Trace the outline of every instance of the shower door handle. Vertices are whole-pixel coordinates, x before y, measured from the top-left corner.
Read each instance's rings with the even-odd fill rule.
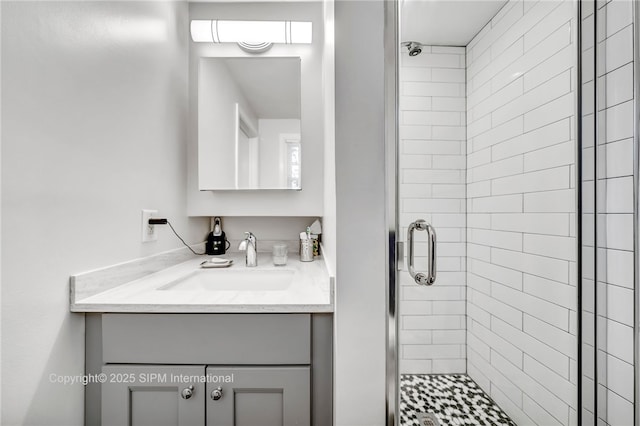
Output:
[[[435,230],[432,226],[422,219],[418,219],[410,224],[407,233],[408,257],[408,269],[411,276],[418,285],[433,285],[436,279],[436,235]],[[421,273],[416,273],[414,269],[414,242],[413,235],[416,228],[419,232],[424,230],[427,232],[429,247],[429,258],[427,274]]]

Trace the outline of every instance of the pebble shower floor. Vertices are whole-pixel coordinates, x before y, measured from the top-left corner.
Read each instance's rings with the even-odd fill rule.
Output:
[[[442,426],[449,425],[502,425],[517,426],[470,377],[462,374],[450,375],[410,375],[401,375],[400,426],[423,426],[419,421],[418,414],[433,412]]]

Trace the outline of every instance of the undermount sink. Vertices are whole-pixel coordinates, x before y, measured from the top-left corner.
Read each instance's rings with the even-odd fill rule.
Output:
[[[292,282],[294,271],[290,270],[282,270],[210,269],[202,269],[193,272],[185,276],[160,287],[158,290],[171,291],[279,291],[286,290]]]

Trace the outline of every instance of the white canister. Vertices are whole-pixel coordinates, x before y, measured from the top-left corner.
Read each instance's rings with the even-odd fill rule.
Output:
[[[310,262],[314,260],[313,251],[313,240],[309,239],[300,239],[300,260],[304,262]]]

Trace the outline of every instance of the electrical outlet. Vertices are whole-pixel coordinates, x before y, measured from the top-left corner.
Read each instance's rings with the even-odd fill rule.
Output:
[[[158,211],[156,210],[142,210],[142,219],[141,226],[142,238],[142,242],[149,242],[157,240],[157,236],[156,225],[149,225],[149,218],[153,217],[157,217]]]

